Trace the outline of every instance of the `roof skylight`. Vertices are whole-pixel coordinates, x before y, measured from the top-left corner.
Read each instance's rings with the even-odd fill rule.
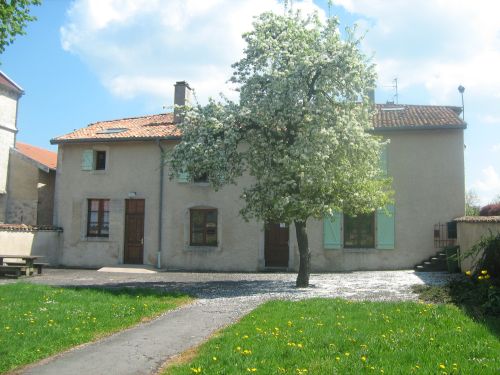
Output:
[[[115,134],[123,132],[128,130],[128,128],[106,128],[108,129],[104,129],[97,132],[97,134]]]

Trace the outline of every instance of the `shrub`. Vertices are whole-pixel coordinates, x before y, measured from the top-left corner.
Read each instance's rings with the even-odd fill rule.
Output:
[[[500,214],[500,204],[498,203],[492,203],[494,204],[489,204],[481,208],[480,212],[479,213],[480,216],[499,216]]]
[[[475,260],[474,268],[477,275],[483,270],[487,270],[490,276],[500,282],[500,233],[494,234],[490,231],[489,235],[483,238],[476,244],[472,247],[470,251],[461,257],[464,259],[471,257]]]

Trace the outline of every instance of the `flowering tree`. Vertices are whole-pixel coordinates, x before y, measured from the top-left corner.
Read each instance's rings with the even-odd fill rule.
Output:
[[[309,283],[310,257],[306,227],[307,218],[321,218],[337,210],[350,214],[369,212],[389,202],[390,180],[381,176],[379,168],[379,155],[383,142],[371,133],[373,109],[367,94],[375,85],[374,69],[359,50],[359,42],[349,30],[344,40],[339,33],[337,19],[331,18],[324,23],[316,16],[305,17],[298,13],[283,16],[265,12],[254,21],[254,30],[243,35],[247,45],[242,59],[233,65],[234,71],[230,80],[238,86],[240,94],[239,104],[225,99],[221,103],[211,100],[207,105],[184,108],[183,122],[179,125],[183,133],[182,142],[175,147],[171,159],[171,177],[184,170],[195,176],[208,173],[210,183],[216,190],[224,184],[237,183],[237,178],[246,173],[253,177],[253,184],[243,188],[242,198],[245,204],[240,214],[247,220],[254,219],[269,223],[294,223],[300,255],[300,265],[297,280],[297,287],[307,287]]]

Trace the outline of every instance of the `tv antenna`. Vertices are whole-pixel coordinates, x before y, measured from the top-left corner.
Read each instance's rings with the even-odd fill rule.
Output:
[[[392,104],[398,104],[399,95],[398,94],[398,79],[396,76],[393,80],[391,85],[387,85],[384,87],[389,87],[393,89],[394,90],[394,94],[392,98]],[[390,101],[387,102],[390,103]]]

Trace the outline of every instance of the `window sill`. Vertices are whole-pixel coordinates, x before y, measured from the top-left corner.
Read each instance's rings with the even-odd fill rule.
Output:
[[[184,249],[185,251],[202,252],[213,252],[219,250],[219,246],[218,245],[214,246],[210,246],[206,245],[207,246],[201,245],[200,246],[194,245],[185,245]]]
[[[85,241],[90,242],[108,242],[110,241],[109,237],[90,237],[86,236],[82,239]]]
[[[372,252],[376,252],[379,250],[375,248],[343,248],[344,251],[348,253],[363,253]]]

